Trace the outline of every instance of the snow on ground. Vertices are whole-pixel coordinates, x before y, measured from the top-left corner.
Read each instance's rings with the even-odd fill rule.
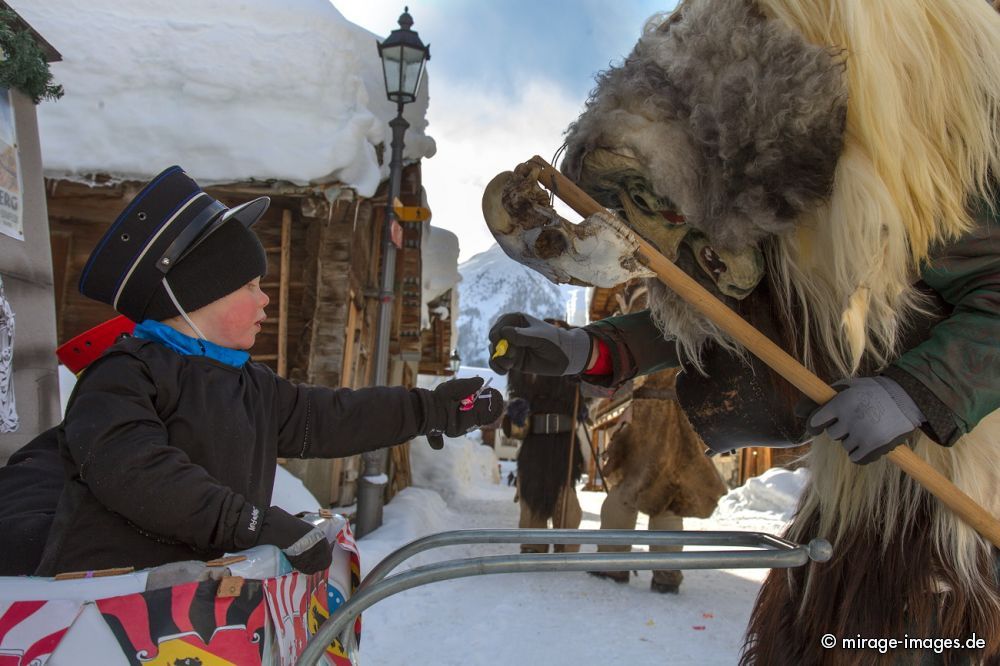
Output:
[[[766,570],[687,571],[679,595],[662,595],[649,592],[650,572],[641,572],[625,586],[579,573],[490,575],[443,582],[415,588],[381,601],[365,612],[360,663],[387,666],[418,663],[470,666],[515,663],[538,663],[554,666],[614,661],[627,664],[667,664],[730,665],[737,662],[743,634],[755,596]],[[385,509],[383,526],[359,541],[364,574],[393,549],[429,533],[456,529],[518,526],[518,505],[513,502],[514,488],[498,482],[498,464],[492,450],[466,438],[447,440],[443,451],[434,451],[420,438],[413,442],[411,456],[415,485],[399,493]],[[727,496],[711,519],[686,519],[686,530],[741,530],[780,533],[805,473],[777,470]],[[401,566],[397,571],[446,559],[516,553],[515,545],[454,546],[422,553]],[[580,491],[584,528],[597,529],[603,493]],[[646,516],[640,516],[639,530],[646,528]],[[777,504],[786,497],[787,506]]]

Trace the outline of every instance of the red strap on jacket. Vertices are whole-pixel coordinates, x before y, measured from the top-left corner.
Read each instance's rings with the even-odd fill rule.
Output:
[[[598,376],[612,374],[613,368],[610,349],[606,343],[599,339],[595,339],[598,346],[598,355],[594,365],[591,369],[585,371],[583,375]]]
[[[136,324],[122,314],[80,334],[56,348],[56,354],[60,362],[68,368],[75,374],[79,374],[92,362],[101,356],[105,350],[116,342],[122,333],[131,334]]]

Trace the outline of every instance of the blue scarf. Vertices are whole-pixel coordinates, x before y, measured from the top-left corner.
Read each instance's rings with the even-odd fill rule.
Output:
[[[246,351],[230,349],[205,340],[193,338],[181,333],[169,326],[158,321],[148,319],[135,326],[133,336],[142,339],[152,340],[158,342],[182,355],[191,356],[204,356],[233,367],[240,368],[249,360],[250,354]]]

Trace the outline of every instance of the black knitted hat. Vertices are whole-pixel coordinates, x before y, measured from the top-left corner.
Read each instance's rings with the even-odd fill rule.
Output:
[[[79,285],[80,293],[110,305],[137,323],[147,319],[163,320],[180,314],[163,285],[165,279],[181,307],[187,312],[191,312],[232,292],[256,277],[266,274],[267,264],[265,251],[250,227],[259,220],[269,205],[269,197],[262,197],[230,209],[207,194],[176,165],[165,170],[144,187],[100,240],[83,270]]]

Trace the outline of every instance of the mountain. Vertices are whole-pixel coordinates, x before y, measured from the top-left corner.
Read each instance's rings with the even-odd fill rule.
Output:
[[[496,243],[490,249],[474,256],[457,267],[462,278],[459,284],[458,346],[463,365],[485,367],[488,360],[488,331],[495,319],[504,313],[518,311],[540,318],[551,317],[563,319],[574,325],[587,324],[588,288],[575,286],[554,284],[538,273],[508,258]]]

